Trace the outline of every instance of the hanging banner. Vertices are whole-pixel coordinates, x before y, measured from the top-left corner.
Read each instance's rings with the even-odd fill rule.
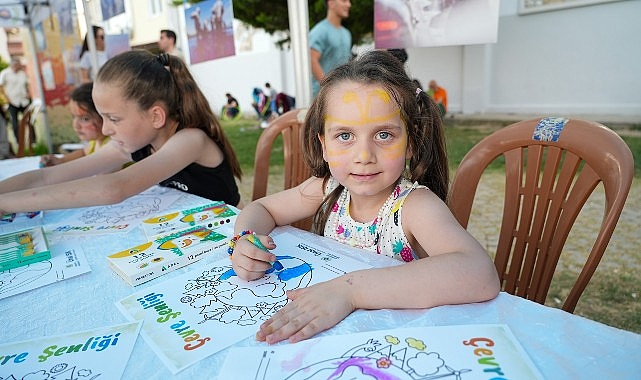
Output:
[[[32,4],[29,12],[29,16],[25,13],[25,6],[28,1],[8,0],[0,0],[0,27],[4,27],[6,28],[28,26],[27,17],[31,17],[30,18],[32,26],[41,22],[49,17],[51,12],[49,5],[36,4]]]
[[[198,3],[194,6],[185,9],[186,30],[188,37],[188,45],[191,64],[203,62],[216,59],[235,55],[235,49],[233,27],[233,13],[232,0],[209,0]]]
[[[103,20],[107,20],[115,16],[125,13],[124,0],[101,0],[100,3],[103,19]]]
[[[419,47],[463,45],[493,43],[497,42],[499,7],[499,0],[470,0],[462,1],[452,0],[434,1],[374,0],[374,29],[375,47],[381,49]]]

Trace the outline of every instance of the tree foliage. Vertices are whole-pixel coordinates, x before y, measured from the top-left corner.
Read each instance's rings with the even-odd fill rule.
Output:
[[[289,40],[288,0],[238,0],[233,2],[234,18],[254,27],[263,29],[270,34],[277,32],[285,32],[285,38],[277,43],[282,46],[288,44]],[[374,1],[352,1],[349,18],[343,21],[343,25],[351,31],[354,45],[371,41],[373,30],[373,15]],[[325,0],[308,0],[309,22],[310,28],[326,16],[326,9]],[[180,0],[172,0],[175,6],[184,3]],[[194,4],[203,0],[196,0],[189,3]]]

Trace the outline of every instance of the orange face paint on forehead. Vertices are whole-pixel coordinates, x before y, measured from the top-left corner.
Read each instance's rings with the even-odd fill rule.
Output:
[[[365,99],[361,99],[360,94],[352,89],[346,90],[342,95],[341,100],[342,104],[338,104],[342,107],[353,107],[355,112],[350,112],[349,115],[353,115],[353,119],[342,118],[328,113],[324,121],[345,126],[354,126],[372,123],[383,123],[392,119],[400,115],[400,111],[397,107],[391,112],[387,114],[373,117],[374,110],[378,110],[382,108],[388,108],[392,103],[392,98],[384,89],[377,87],[372,90],[365,92]]]

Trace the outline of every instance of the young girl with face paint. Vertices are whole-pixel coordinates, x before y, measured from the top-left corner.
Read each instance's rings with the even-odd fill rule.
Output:
[[[206,99],[183,61],[179,58],[164,53],[157,56],[143,50],[132,50],[113,57],[101,68],[93,85],[92,99],[103,120],[102,131],[111,141],[92,154],[62,164],[20,174],[0,182],[0,213],[92,206],[117,203],[154,185],[158,184],[236,206],[241,200],[234,177],[240,178],[241,170],[234,152]],[[136,162],[122,169],[122,166],[132,161]]]
[[[61,157],[54,154],[41,156],[41,166],[53,166],[79,158],[93,153],[108,142],[109,138],[102,133],[102,118],[96,109],[92,97],[93,82],[88,82],[80,85],[71,92],[69,104],[69,109],[72,116],[72,126],[79,139],[86,144],[85,147],[66,154]]]
[[[409,308],[428,308],[440,305],[479,302],[495,298],[500,290],[498,278],[493,262],[480,244],[457,222],[444,202],[448,191],[448,170],[443,129],[436,105],[425,93],[415,87],[398,60],[388,52],[376,50],[333,70],[325,79],[306,116],[304,150],[306,162],[311,167],[313,176],[298,186],[252,202],[243,209],[235,224],[236,237],[231,249],[233,269],[240,278],[250,280],[261,278],[276,259],[275,255],[252,244],[254,234],[268,250],[276,247],[268,234],[275,226],[285,225],[314,215],[313,231],[346,244],[393,257],[408,263],[399,266],[355,271],[326,282],[288,292],[289,303],[260,326],[256,338],[273,344],[287,338],[292,343],[308,338],[335,325],[356,309]]]

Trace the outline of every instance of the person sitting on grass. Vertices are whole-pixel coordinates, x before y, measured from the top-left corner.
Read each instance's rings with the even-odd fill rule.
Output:
[[[272,113],[270,106],[272,100],[267,96],[264,93],[259,87],[255,87],[252,92],[252,97],[253,99],[252,106],[256,112],[260,123],[260,128],[266,128],[268,124],[268,120]]]
[[[230,93],[226,93],[225,95],[227,99],[226,103],[223,107],[221,114],[221,118],[224,120],[234,120],[240,117],[240,109],[239,104],[236,98],[231,95]]]

